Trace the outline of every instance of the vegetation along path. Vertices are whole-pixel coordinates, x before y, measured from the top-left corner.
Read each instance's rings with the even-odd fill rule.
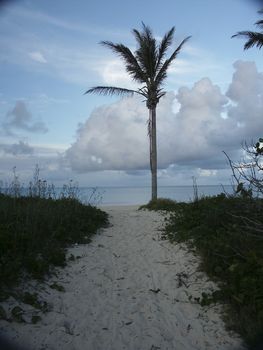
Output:
[[[14,341],[33,349],[93,350],[102,349],[113,350],[128,349],[132,350],[215,349],[241,349],[241,340],[235,335],[227,332],[221,319],[219,306],[201,307],[198,302],[202,292],[214,290],[215,286],[204,274],[197,270],[198,260],[192,253],[188,253],[184,245],[173,245],[167,241],[161,239],[161,230],[165,217],[159,213],[142,210],[138,211],[135,207],[114,207],[106,209],[110,216],[110,226],[94,237],[92,243],[87,245],[79,245],[69,249],[68,254],[73,259],[65,269],[59,269],[56,277],[42,286],[41,296],[52,306],[51,311],[41,315],[41,319],[37,324],[0,321],[0,331]],[[53,281],[64,287],[64,291],[48,288]]]

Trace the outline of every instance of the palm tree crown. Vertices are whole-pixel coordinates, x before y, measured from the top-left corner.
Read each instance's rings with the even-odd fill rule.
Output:
[[[165,93],[161,87],[167,75],[167,71],[171,64],[179,53],[183,45],[190,37],[185,38],[177,48],[173,52],[169,58],[165,57],[168,50],[172,43],[175,30],[174,26],[167,32],[159,44],[158,45],[150,28],[143,23],[143,28],[141,32],[135,29],[132,31],[135,37],[138,47],[134,53],[126,46],[122,44],[115,44],[109,41],[102,41],[101,44],[111,49],[113,52],[118,54],[123,60],[125,64],[126,70],[132,78],[143,86],[137,90],[134,90],[117,87],[105,86],[99,86],[91,88],[85,92],[88,93],[96,93],[106,95],[111,95],[115,94],[120,95],[132,95],[136,93],[146,97],[147,107],[156,106],[160,99]]]
[[[135,29],[133,31],[138,47],[136,51],[132,53],[129,48],[122,44],[115,44],[109,41],[102,41],[102,45],[106,46],[123,59],[127,71],[133,80],[141,84],[141,87],[137,90],[128,89],[119,87],[107,86],[99,86],[88,89],[85,93],[96,93],[106,95],[132,95],[136,93],[143,96],[146,100],[146,105],[149,110],[148,133],[150,141],[150,165],[152,176],[152,199],[157,199],[157,154],[156,131],[156,107],[160,99],[165,93],[162,86],[167,75],[167,71],[171,64],[177,56],[184,44],[190,37],[185,38],[180,44],[167,59],[166,56],[167,52],[172,43],[175,30],[174,26],[166,33],[160,43],[157,43],[150,28],[143,23],[141,32]]]
[[[243,31],[241,31],[231,37],[244,37],[248,40],[247,41],[244,45],[244,48],[245,50],[250,48],[254,46],[258,47],[260,50],[263,45],[263,32]],[[254,24],[262,30],[263,28],[263,20],[259,20]],[[257,12],[260,14],[263,14],[263,10],[261,10]]]

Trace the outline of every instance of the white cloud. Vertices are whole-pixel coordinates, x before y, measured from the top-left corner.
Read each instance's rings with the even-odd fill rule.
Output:
[[[39,63],[47,63],[47,61],[41,52],[37,51],[33,51],[35,52],[30,52],[29,55],[31,59]]]
[[[173,164],[188,166],[202,169],[198,172],[200,176],[216,176],[215,169],[227,167],[222,150],[239,152],[241,141],[259,137],[259,130],[263,129],[262,109],[263,105],[263,95],[262,74],[257,72],[255,65],[250,62],[236,62],[234,65],[235,71],[232,82],[226,95],[222,93],[219,87],[211,82],[209,78],[204,78],[195,83],[192,88],[183,87],[179,89],[177,95],[171,92],[164,97],[157,108],[158,150],[158,162],[160,170],[168,168]],[[149,169],[147,128],[146,124],[148,113],[144,103],[137,98],[126,98],[114,104],[95,109],[88,120],[79,128],[76,141],[68,150],[66,156],[72,168],[79,172],[102,170],[136,170]],[[179,108],[174,109],[175,99],[179,102]],[[245,127],[240,127],[241,120]]]
[[[263,130],[263,74],[258,72],[254,62],[249,62],[237,61],[234,65],[236,72],[234,73],[232,82],[226,94],[235,104],[229,108],[228,116],[232,120],[238,121],[240,128],[240,133],[246,134],[248,133],[257,136],[262,136],[258,134]]]
[[[144,103],[138,98],[126,98],[114,104],[96,109],[86,123],[79,128],[77,140],[67,152],[67,156],[74,170],[82,172],[93,170],[112,170],[149,169],[147,123],[148,113]],[[173,108],[175,97],[174,93],[168,93],[159,104],[157,112],[159,159],[159,168],[166,168],[170,164],[178,162],[191,162],[198,158],[211,157],[216,150],[207,141],[210,130],[217,127],[221,109],[226,102],[225,97],[220,94],[219,88],[215,87],[207,78],[196,84],[192,90],[185,88],[180,90],[177,97],[181,105],[179,112],[175,115]]]
[[[131,169],[135,168],[137,169],[144,168],[147,160],[147,129],[146,125],[147,119],[147,112],[144,105],[139,99],[133,98],[127,98],[108,106],[101,107],[95,110],[85,124],[80,126],[78,133],[77,140],[67,152],[67,157],[75,170],[82,172],[88,170],[108,170]],[[84,153],[88,151],[87,155],[83,157]]]
[[[218,171],[216,170],[205,169],[201,169],[199,168],[198,170],[199,176],[203,177],[207,177],[216,176]]]

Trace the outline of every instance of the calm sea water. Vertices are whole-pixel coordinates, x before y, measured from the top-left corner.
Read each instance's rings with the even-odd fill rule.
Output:
[[[139,205],[147,203],[151,198],[151,187],[98,187],[94,192],[92,188],[85,187],[87,188],[80,188],[80,198],[85,202],[89,202],[93,204],[104,206],[121,205]],[[190,202],[194,197],[193,186],[160,186],[158,189],[158,197],[169,198],[181,202]],[[225,191],[228,193],[232,193],[232,187],[227,185],[223,187],[214,185],[216,186],[198,186],[198,196],[210,196],[219,194]]]

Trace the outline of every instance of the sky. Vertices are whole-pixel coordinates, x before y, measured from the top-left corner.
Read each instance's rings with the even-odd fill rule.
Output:
[[[82,186],[150,186],[149,157],[149,145],[147,131],[148,112],[144,102],[140,97],[118,98],[83,94],[91,87],[98,85],[112,85],[136,89],[140,86],[131,80],[120,58],[98,43],[104,40],[125,44],[135,51],[136,45],[132,29],[141,29],[142,22],[151,27],[158,41],[174,25],[176,29],[174,42],[170,49],[175,49],[184,38],[191,35],[191,39],[185,45],[169,70],[164,87],[166,94],[157,106],[158,174],[159,185],[191,185],[193,175],[199,185],[214,184],[230,184],[231,172],[222,150],[228,153],[235,162],[242,158],[242,142],[256,140],[263,135],[263,52],[255,48],[243,51],[244,39],[230,37],[241,30],[256,30],[254,24],[259,18],[260,1],[247,0],[166,0],[161,2],[150,0],[126,2],[122,0],[99,0],[95,1],[77,0],[14,0],[0,3],[0,182],[11,181],[14,166],[21,182],[27,183],[32,176],[36,165],[40,166],[40,176],[58,186],[72,179]]]

